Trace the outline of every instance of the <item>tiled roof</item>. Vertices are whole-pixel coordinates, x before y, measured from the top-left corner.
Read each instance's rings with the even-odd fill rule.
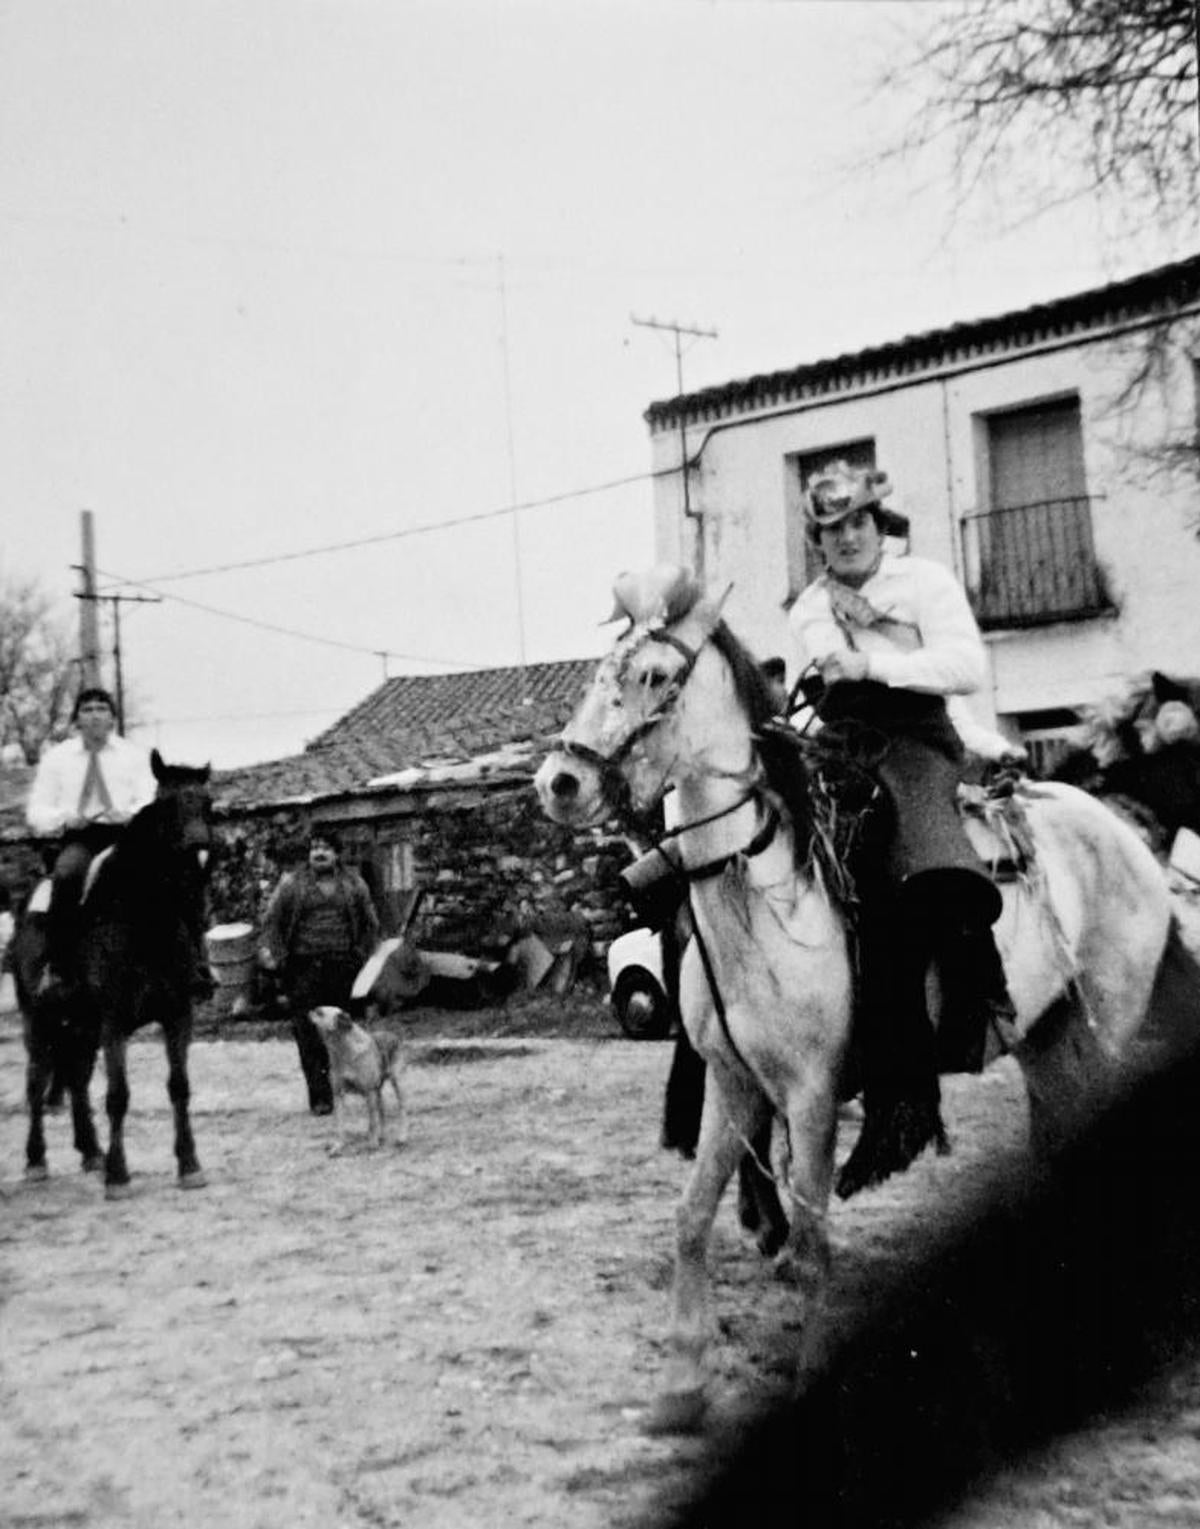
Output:
[[[1200,299],[1200,255],[1115,283],[1009,313],[958,324],[780,371],[753,376],[651,404],[644,416],[653,433],[678,428],[681,415],[690,423],[713,421],[837,394],[867,385],[884,383],[994,354],[1020,350],[1090,330],[1167,312]]]
[[[296,756],[216,773],[213,795],[220,810],[243,810],[488,778],[528,776],[548,743],[568,720],[596,666],[595,658],[432,676],[400,676],[386,681]]]

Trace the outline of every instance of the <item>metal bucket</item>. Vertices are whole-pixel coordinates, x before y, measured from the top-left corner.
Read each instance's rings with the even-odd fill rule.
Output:
[[[230,1008],[248,995],[255,970],[255,928],[251,923],[239,922],[212,927],[205,935],[206,953],[213,979],[218,989],[217,996],[223,1007]]]

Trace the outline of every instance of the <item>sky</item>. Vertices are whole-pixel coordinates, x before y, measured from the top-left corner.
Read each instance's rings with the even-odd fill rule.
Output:
[[[633,320],[653,318],[717,332],[687,340],[681,362],[688,391],[1078,291],[1182,254],[1146,237],[1113,246],[1097,208],[1074,205],[1032,225],[991,199],[955,216],[945,156],[878,163],[918,100],[877,86],[880,72],[934,9],[913,0],[797,0],[34,0],[0,0],[0,577],[37,578],[75,629],[83,512],[90,512],[101,592],[144,600],[100,604],[108,683],[116,609],[133,736],[176,759],[232,766],[296,752],[389,675],[583,657],[604,651],[613,576],[654,560],[647,404],[677,392],[673,339]]]

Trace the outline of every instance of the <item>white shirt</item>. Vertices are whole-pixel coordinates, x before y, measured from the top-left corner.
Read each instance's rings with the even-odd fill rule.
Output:
[[[80,799],[87,773],[89,753],[79,735],[46,749],[39,762],[26,806],[26,820],[35,834],[56,835],[80,817]],[[88,821],[119,824],[127,821],[156,795],[157,787],[146,752],[114,732],[96,754],[111,803],[111,809],[105,810],[93,794],[85,809]]]
[[[797,644],[800,668],[836,652],[855,650],[867,657],[867,678],[890,687],[943,696],[970,694],[982,687],[986,673],[986,651],[974,616],[959,581],[941,564],[913,556],[900,558],[885,553],[876,572],[856,592],[887,620],[881,625],[851,625],[848,631],[836,618],[829,598],[830,576],[824,573],[802,592],[789,614],[789,624]]]

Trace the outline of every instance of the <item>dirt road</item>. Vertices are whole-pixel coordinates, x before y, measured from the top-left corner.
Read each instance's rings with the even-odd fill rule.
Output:
[[[22,1051],[12,1019],[0,1021],[0,1525],[221,1529],[526,1526],[536,1529],[614,1529],[653,1522],[682,1500],[734,1437],[745,1410],[787,1384],[778,1335],[788,1330],[789,1300],[737,1229],[731,1199],[723,1208],[712,1255],[718,1316],[716,1425],[703,1439],[654,1440],[638,1430],[661,1369],[674,1203],[684,1166],[657,1149],[657,1122],[669,1048],[615,1040],[424,1041],[411,1049],[409,1142],[402,1148],[329,1156],[333,1124],[306,1114],[292,1047],[279,1041],[198,1043],[192,1052],[196,1134],[211,1186],[190,1194],[175,1189],[162,1055],[152,1038],[132,1046],[133,1106],[127,1144],[137,1192],[129,1201],[106,1204],[97,1179],[79,1174],[63,1116],[51,1120],[51,1181],[23,1183]],[[1159,1387],[1135,1421],[1116,1420],[1016,1470],[954,1518],[961,1529],[1070,1524],[1173,1525],[1200,1520],[1200,1388],[1186,1378]],[[1024,1097],[1006,1063],[982,1080],[951,1081],[947,1114],[957,1149],[836,1210],[835,1319],[869,1300],[872,1279],[904,1255],[918,1229],[962,1204],[988,1161],[1024,1140]]]

